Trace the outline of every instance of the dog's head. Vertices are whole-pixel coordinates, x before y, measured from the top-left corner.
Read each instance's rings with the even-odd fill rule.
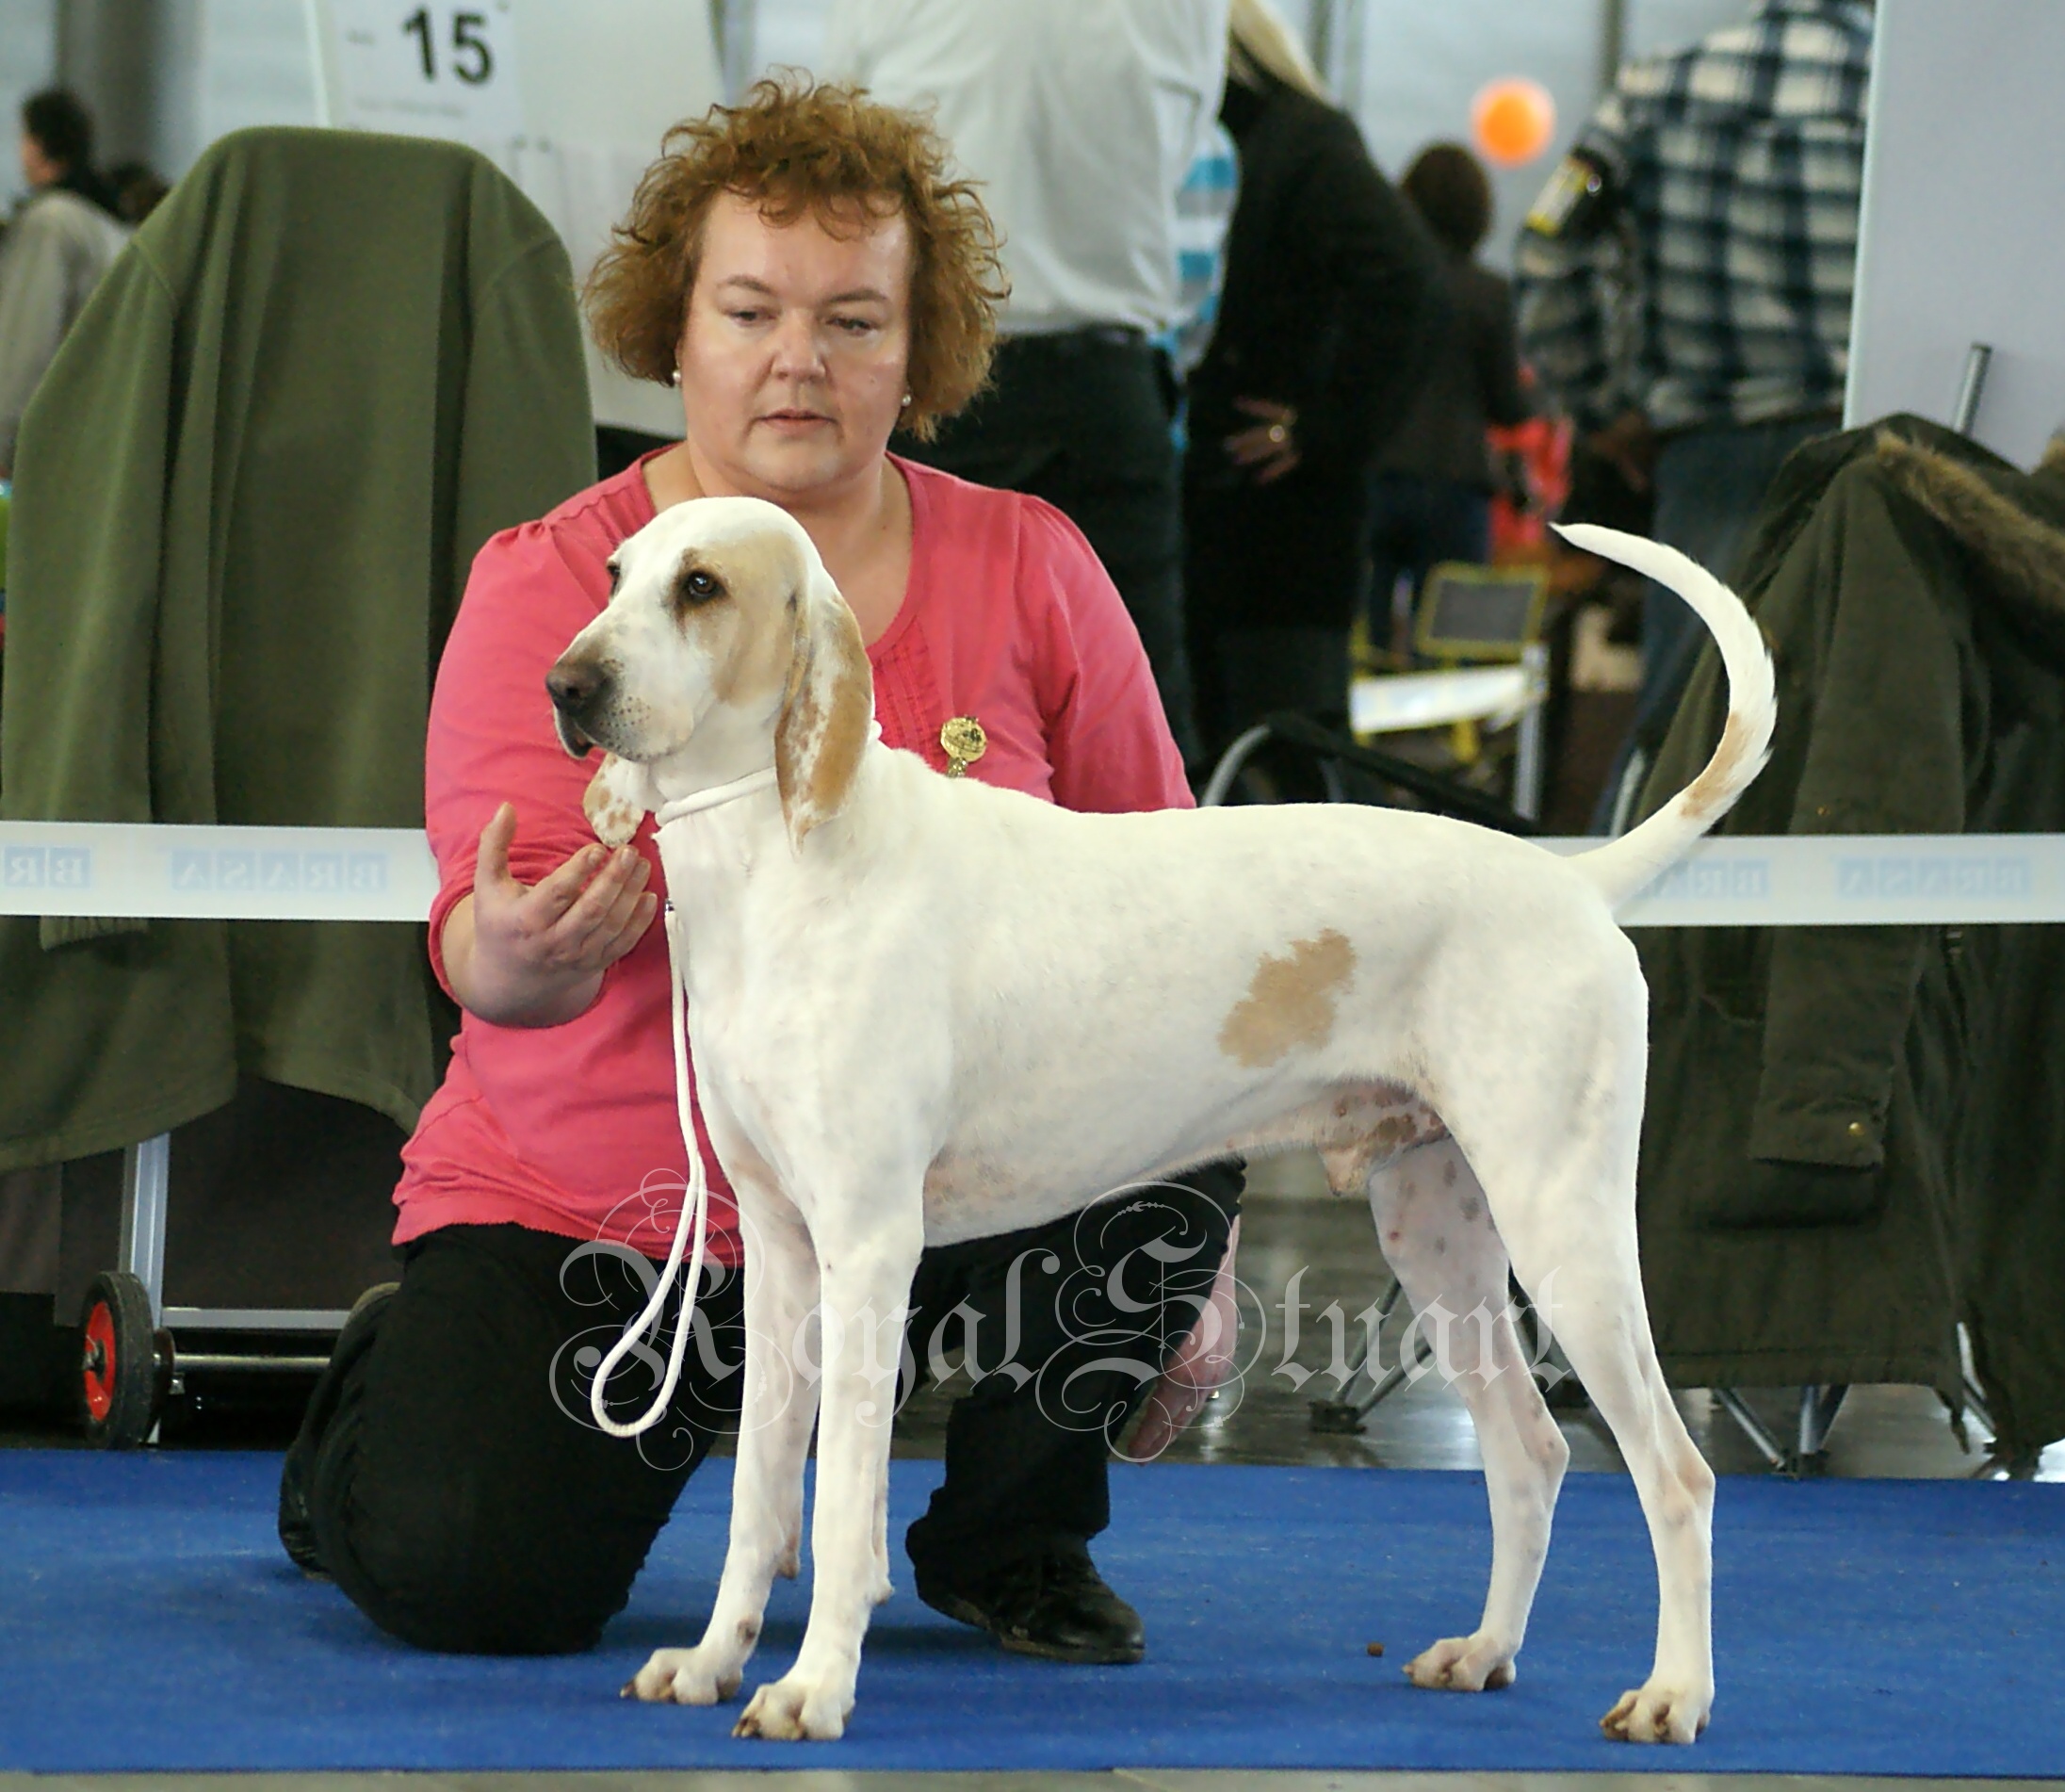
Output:
[[[622,544],[610,560],[613,592],[605,611],[576,637],[545,678],[561,743],[577,758],[594,746],[643,769],[661,800],[773,762],[789,837],[799,845],[811,830],[838,812],[861,757],[872,713],[872,680],[858,627],[802,527],[776,506],[750,498],[705,498],[673,506]]]

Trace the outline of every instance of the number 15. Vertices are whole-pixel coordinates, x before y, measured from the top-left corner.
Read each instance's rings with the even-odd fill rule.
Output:
[[[452,69],[460,80],[474,86],[485,84],[492,76],[495,65],[489,44],[481,34],[488,23],[486,14],[476,11],[456,11],[452,16]],[[437,71],[430,7],[424,6],[408,16],[402,24],[402,32],[416,37],[423,78],[435,81]]]

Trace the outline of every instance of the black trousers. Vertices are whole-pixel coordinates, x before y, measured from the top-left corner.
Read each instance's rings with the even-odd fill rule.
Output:
[[[1116,586],[1146,648],[1170,727],[1187,767],[1198,769],[1184,624],[1179,464],[1171,431],[1178,393],[1165,355],[1134,331],[1091,329],[1060,334],[1004,337],[999,344],[989,387],[929,444],[901,439],[898,451],[979,483],[1032,494],[1053,504],[1081,529]]]
[[[655,1266],[639,1257],[512,1226],[460,1227],[435,1231],[407,1246],[398,1292],[326,1370],[297,1444],[317,1550],[340,1588],[382,1630],[422,1648],[470,1653],[564,1653],[591,1647],[618,1610],[686,1481],[737,1421],[743,1353],[741,1278],[707,1271],[680,1382],[664,1420],[638,1440],[610,1438],[587,1415],[593,1368],[646,1298]],[[915,1281],[906,1361],[911,1378],[967,1366],[975,1386],[950,1413],[945,1481],[906,1539],[916,1571],[928,1584],[965,1585],[1027,1554],[1081,1547],[1108,1523],[1107,1446],[1207,1297],[1242,1188],[1238,1166],[1214,1166],[1135,1197],[1114,1198],[1050,1226],[925,1253]],[[674,1334],[671,1306],[659,1333],[611,1379],[609,1410],[626,1420],[649,1404]]]

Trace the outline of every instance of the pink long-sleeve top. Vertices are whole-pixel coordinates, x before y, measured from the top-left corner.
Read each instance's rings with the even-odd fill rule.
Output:
[[[1140,640],[1113,585],[1081,533],[1052,506],[897,460],[913,501],[912,564],[902,606],[870,655],[884,741],[946,769],[939,730],[951,717],[976,717],[988,741],[968,774],[1081,810],[1113,812],[1191,806],[1191,799]],[[597,999],[580,1017],[550,1029],[504,1028],[464,1014],[449,1068],[403,1152],[396,1244],[449,1225],[510,1223],[581,1240],[610,1240],[664,1255],[679,1211],[688,1160],[676,1119],[664,931],[656,925],[607,973]],[[452,905],[472,890],[480,832],[504,799],[518,809],[512,874],[534,884],[593,839],[581,803],[595,763],[572,760],[558,744],[543,677],[569,642],[608,602],[607,557],[656,513],[641,464],[577,495],[544,519],[499,534],[480,550],[436,677],[427,746],[426,820],[442,883],[429,928],[433,967],[447,986],[440,937]],[[697,1132],[712,1192],[711,1248],[718,1261],[737,1262],[736,1210],[698,1115]],[[650,817],[634,842],[651,865],[650,890],[665,893]]]

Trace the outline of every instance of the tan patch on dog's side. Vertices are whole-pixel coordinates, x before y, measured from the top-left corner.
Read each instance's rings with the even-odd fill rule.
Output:
[[[1221,1050],[1244,1067],[1260,1067],[1276,1063],[1296,1049],[1321,1046],[1332,1035],[1338,999],[1353,973],[1357,956],[1345,935],[1327,928],[1315,939],[1293,940],[1287,957],[1264,954],[1254,974],[1247,994],[1228,1014],[1217,1036]]]
[[[1725,800],[1750,744],[1748,720],[1736,712],[1729,713],[1719,743],[1706,766],[1683,793],[1683,807],[1687,819],[1699,820]]]

